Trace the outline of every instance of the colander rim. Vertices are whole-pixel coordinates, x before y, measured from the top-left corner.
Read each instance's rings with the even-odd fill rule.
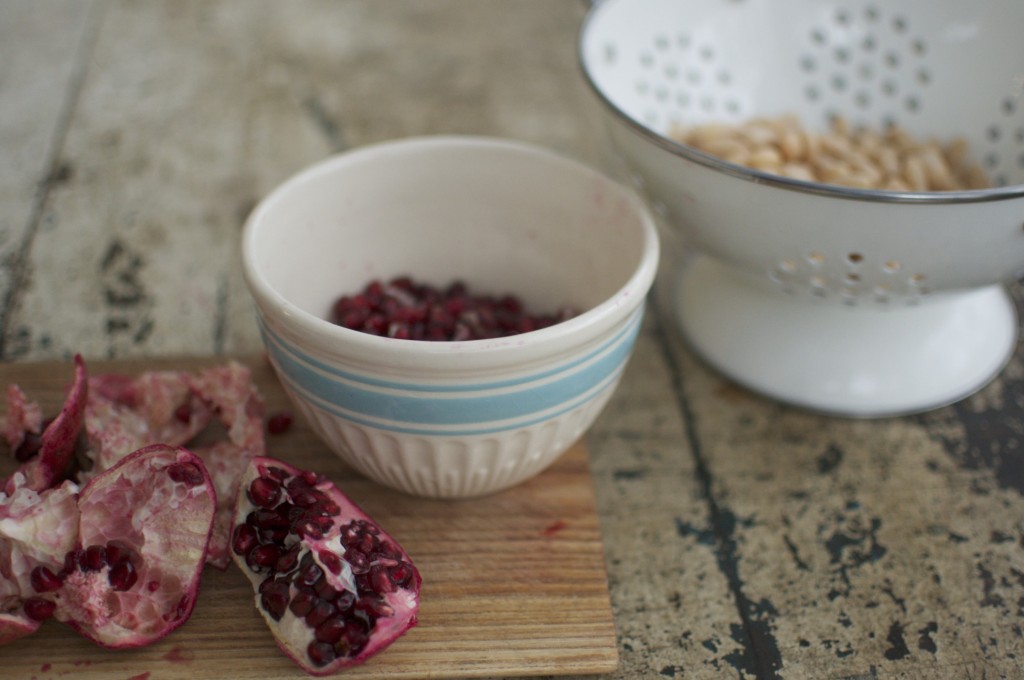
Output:
[[[1024,184],[968,190],[937,192],[920,192],[854,188],[789,178],[729,162],[672,139],[648,127],[627,113],[605,94],[592,75],[588,66],[584,48],[588,29],[601,7],[615,0],[590,0],[588,9],[579,26],[577,44],[577,64],[589,88],[613,116],[621,121],[647,141],[672,154],[722,173],[758,184],[765,184],[788,190],[850,200],[909,204],[936,204],[992,202],[1024,197]]]

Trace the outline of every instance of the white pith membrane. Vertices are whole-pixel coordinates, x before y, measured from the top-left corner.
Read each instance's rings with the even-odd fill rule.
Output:
[[[297,495],[311,488],[329,505],[333,503],[337,510],[323,536],[317,539],[306,532],[301,536],[290,529],[281,541],[261,540],[246,553],[238,554],[240,526],[256,526],[247,519],[262,509],[251,501],[249,490],[254,479],[287,473],[288,479],[282,480],[279,499],[263,511],[295,508],[294,499],[288,488],[289,482],[305,473],[271,458],[255,458],[243,477],[235,517],[232,557],[252,583],[255,593],[255,603],[284,652],[311,674],[324,675],[364,661],[387,646],[415,623],[418,610],[420,577],[405,551],[350,502],[329,480],[318,478],[313,485],[301,484],[295,489]],[[406,573],[401,584],[383,584],[389,590],[372,607],[378,615],[369,617],[355,612],[375,600],[374,590],[360,587],[360,578],[345,557],[347,548],[341,535],[354,521],[357,528],[354,534],[363,537],[368,531],[391,553],[356,568],[365,575],[373,567]],[[317,643],[309,612],[297,614],[293,610],[297,598],[311,598],[310,610],[324,600],[335,604],[321,620],[337,619],[356,628],[357,624],[370,626],[364,641],[353,649],[346,648],[347,633],[329,646],[334,650],[318,660],[311,659],[310,645]],[[287,568],[253,566],[248,558],[260,545],[281,544],[286,552],[298,543],[299,551]],[[319,577],[315,584],[304,582],[304,575],[311,565],[317,567],[311,573]],[[338,602],[352,602],[345,611],[338,611]],[[282,584],[268,587],[273,580]],[[309,594],[314,590],[323,597]]]

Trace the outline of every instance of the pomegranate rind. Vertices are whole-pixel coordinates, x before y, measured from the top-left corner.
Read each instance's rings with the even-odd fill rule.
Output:
[[[80,355],[74,355],[74,379],[60,412],[40,434],[40,448],[38,454],[21,466],[18,471],[25,476],[25,485],[36,491],[41,491],[55,485],[66,475],[75,450],[75,446],[82,428],[88,395],[88,374],[84,361]],[[13,491],[13,477],[7,480],[4,486],[8,492]]]
[[[35,632],[40,628],[40,623],[19,612],[14,612],[10,613],[0,613],[0,646],[10,643]]]
[[[116,591],[109,583],[109,567],[96,571],[76,570],[66,576],[64,584],[56,593],[57,609],[53,615],[99,645],[110,648],[141,647],[162,638],[189,620],[197,598],[216,507],[216,491],[212,480],[201,459],[187,449],[159,444],[139,449],[90,481],[81,491],[79,501],[78,549],[114,541],[130,546],[138,557],[138,581],[128,590]],[[184,464],[202,474],[196,481],[182,481],[171,476],[172,466]]]
[[[149,371],[133,377],[116,374],[102,374],[90,378],[90,392],[86,409],[85,426],[88,443],[86,455],[92,462],[92,468],[82,476],[88,478],[106,470],[131,453],[152,444],[159,443],[171,446],[183,446],[200,433],[212,419],[212,413],[192,393],[187,373],[178,371]]]
[[[13,455],[25,439],[27,433],[40,434],[43,420],[41,408],[39,404],[29,399],[19,385],[12,383],[6,387],[6,414],[4,424],[4,436]]]
[[[79,529],[78,486],[69,480],[54,488],[37,492],[25,484],[22,476],[16,473],[12,479],[15,488],[12,494],[0,493],[0,577],[14,582],[24,599],[34,594],[29,578],[31,570],[40,565],[59,571],[65,554],[75,547]]]
[[[25,615],[22,608],[26,599],[35,595],[30,576],[33,569],[42,565],[54,572],[60,571],[64,555],[76,545],[78,518],[77,500],[78,486],[69,480],[56,487],[38,492],[26,486],[24,474],[16,473],[12,478],[12,493],[0,492],[0,646],[38,630],[39,623]]]
[[[207,562],[224,571],[230,562],[227,546],[240,474],[251,459],[265,452],[264,425],[264,402],[252,380],[251,369],[234,360],[194,373],[179,371],[149,371],[134,377],[112,374],[93,376],[86,415],[87,455],[93,467],[81,477],[86,479],[110,468],[125,456],[141,447],[156,443],[172,446],[186,446],[203,460],[216,486],[219,504]],[[211,423],[218,423],[224,430],[219,441],[203,435]]]
[[[227,432],[227,439],[205,445],[193,447],[193,451],[202,458],[215,483],[219,501],[207,559],[208,564],[224,571],[231,562],[228,546],[234,510],[234,501],[238,493],[241,477],[250,460],[265,453],[264,419],[265,403],[252,381],[250,369],[236,361],[230,361],[224,364],[207,369],[187,378],[192,391],[203,404],[214,413]]]
[[[275,620],[261,605],[260,584],[272,574],[254,572],[247,563],[246,556],[231,550],[232,558],[254,587],[256,607],[272,632],[279,648],[309,675],[326,676],[363,663],[388,647],[418,622],[419,598],[422,578],[406,551],[370,517],[328,479],[324,478],[313,486],[336,503],[340,510],[332,528],[319,540],[306,536],[299,539],[335,590],[356,590],[350,567],[344,559],[345,548],[341,539],[341,527],[353,521],[364,521],[376,528],[378,538],[390,544],[412,571],[409,584],[383,596],[392,614],[377,618],[364,648],[355,655],[342,657],[323,665],[312,664],[306,647],[313,640],[312,632],[305,622],[287,609],[279,620]],[[279,468],[293,477],[303,476],[306,472],[281,461],[268,457],[256,457],[251,461],[242,478],[236,505],[234,527],[245,524],[247,516],[257,508],[246,492],[253,480],[264,475],[266,469]],[[326,549],[341,559],[344,566],[340,573],[334,573],[325,563],[320,553]],[[293,583],[291,593],[296,593]]]

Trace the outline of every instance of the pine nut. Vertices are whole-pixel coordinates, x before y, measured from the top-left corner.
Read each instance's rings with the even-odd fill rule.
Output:
[[[672,138],[730,162],[795,179],[894,191],[949,191],[990,187],[991,183],[981,166],[969,161],[967,140],[959,136],[944,144],[932,139],[917,141],[901,126],[893,125],[881,130],[853,126],[841,115],[832,119],[826,133],[815,133],[805,128],[794,114],[753,119],[741,124],[709,123],[686,129],[676,127],[669,132]]]

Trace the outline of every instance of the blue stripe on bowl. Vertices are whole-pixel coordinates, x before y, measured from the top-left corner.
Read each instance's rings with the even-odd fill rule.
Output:
[[[263,338],[275,364],[295,389],[309,395],[316,395],[321,403],[335,404],[349,412],[373,418],[430,426],[480,424],[494,421],[521,418],[556,407],[585,393],[619,370],[627,359],[639,329],[642,306],[623,329],[601,347],[581,359],[575,359],[553,369],[515,380],[494,383],[454,386],[438,389],[431,386],[390,382],[385,390],[367,381],[357,381],[319,370],[318,364],[305,354],[284,343],[274,334],[267,332]]]
[[[326,363],[304,352],[283,338],[266,324],[261,314],[257,316],[259,330],[267,346],[276,346],[289,353],[297,360],[321,372],[336,376],[344,380],[373,387],[415,392],[459,392],[506,388],[552,376],[590,360],[627,335],[636,336],[645,308],[641,305],[626,321],[622,328],[604,344],[591,352],[555,368],[525,377],[486,383],[463,383],[454,385],[420,384],[382,379],[341,369]]]
[[[618,368],[593,390],[570,402],[563,404],[561,408],[547,412],[542,415],[513,422],[491,423],[484,426],[474,426],[459,428],[432,428],[398,425],[360,417],[330,404],[324,403],[312,395],[303,394],[308,400],[307,407],[318,408],[330,414],[361,425],[398,434],[422,436],[457,437],[466,436],[484,436],[533,426],[559,417],[584,405],[597,397],[616,383],[625,367],[624,361]],[[294,391],[296,386],[288,384]]]

